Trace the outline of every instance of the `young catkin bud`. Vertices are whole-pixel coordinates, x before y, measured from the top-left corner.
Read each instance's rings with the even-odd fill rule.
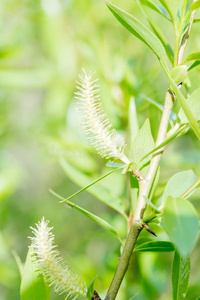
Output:
[[[43,216],[42,221],[37,223],[35,228],[30,227],[33,231],[34,237],[31,237],[33,253],[36,257],[40,272],[43,274],[44,278],[49,285],[52,286],[55,293],[62,294],[65,296],[65,299],[76,299],[79,295],[86,296],[87,290],[86,285],[82,279],[77,275],[72,272],[68,266],[65,266],[63,261],[58,252],[57,247],[54,243],[54,236],[51,231],[53,227],[48,227],[49,221],[46,221]]]
[[[120,160],[126,164],[131,163],[124,153],[125,144],[121,136],[117,133],[115,129],[112,129],[112,126],[104,113],[100,98],[99,91],[99,87],[96,83],[98,79],[93,80],[92,73],[86,73],[83,68],[83,74],[80,75],[80,82],[78,82],[77,90],[78,90],[75,94],[78,101],[78,106],[83,113],[82,124],[85,132],[88,136],[92,144],[101,156],[107,158],[111,158],[116,160]]]

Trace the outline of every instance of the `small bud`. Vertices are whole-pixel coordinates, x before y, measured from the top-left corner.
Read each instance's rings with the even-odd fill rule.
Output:
[[[142,225],[148,232],[157,237],[156,233],[153,231],[147,223],[142,223]]]

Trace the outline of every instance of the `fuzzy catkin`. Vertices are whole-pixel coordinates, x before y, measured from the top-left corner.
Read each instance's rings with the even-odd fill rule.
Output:
[[[83,74],[79,75],[80,81],[76,83],[78,83],[77,90],[78,90],[75,94],[78,101],[78,106],[83,113],[82,125],[85,132],[88,136],[90,141],[97,151],[102,157],[115,159],[116,160],[120,160],[126,164],[131,163],[124,153],[125,144],[122,138],[112,126],[107,118],[106,114],[104,113],[100,98],[99,91],[99,87],[96,83],[98,79],[93,80],[92,73],[86,73],[83,68]]]
[[[57,247],[54,243],[54,236],[51,231],[53,227],[48,227],[49,221],[45,221],[44,216],[41,221],[36,224],[36,228],[31,228],[33,231],[34,237],[31,237],[33,252],[36,257],[40,272],[43,274],[44,278],[49,285],[52,286],[54,292],[59,294],[63,294],[66,300],[68,299],[72,300],[76,299],[79,295],[86,296],[87,291],[87,287],[82,278],[75,274],[70,270],[68,266],[65,266],[63,261],[58,252]]]

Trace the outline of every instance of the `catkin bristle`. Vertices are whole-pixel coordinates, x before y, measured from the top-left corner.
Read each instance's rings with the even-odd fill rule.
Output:
[[[85,296],[87,291],[86,285],[82,279],[82,278],[72,272],[68,266],[65,266],[63,261],[58,252],[57,247],[54,243],[54,236],[51,231],[53,227],[48,227],[49,221],[46,221],[43,216],[42,221],[37,223],[35,228],[30,227],[33,231],[34,237],[31,237],[33,253],[36,257],[40,272],[43,274],[44,278],[49,285],[52,286],[54,292],[58,294],[63,294],[66,300],[69,299],[69,300],[76,299],[79,295]]]
[[[100,98],[99,91],[100,93],[99,86],[97,83],[98,79],[93,80],[93,76],[91,72],[87,74],[83,68],[83,74],[80,75],[80,82],[77,82],[77,91],[75,94],[78,101],[78,107],[83,111],[82,125],[85,132],[88,136],[90,141],[97,151],[102,157],[108,158],[112,158],[116,160],[120,160],[126,164],[131,163],[124,153],[125,145],[123,139],[112,126],[103,110]]]

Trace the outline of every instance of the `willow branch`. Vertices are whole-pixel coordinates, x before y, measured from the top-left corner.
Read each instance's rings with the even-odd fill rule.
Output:
[[[154,154],[149,167],[147,174],[145,178],[139,181],[139,195],[136,209],[132,225],[128,234],[125,246],[122,253],[121,258],[120,258],[112,281],[108,290],[105,300],[114,300],[116,297],[121,284],[128,267],[131,256],[139,235],[144,226],[140,222],[141,218],[142,219],[146,203],[145,199],[148,195],[156,173],[164,148]],[[157,139],[156,146],[158,146],[166,139],[166,135],[170,118],[170,116],[173,104],[173,96],[168,92],[166,93],[164,109],[161,120]]]

